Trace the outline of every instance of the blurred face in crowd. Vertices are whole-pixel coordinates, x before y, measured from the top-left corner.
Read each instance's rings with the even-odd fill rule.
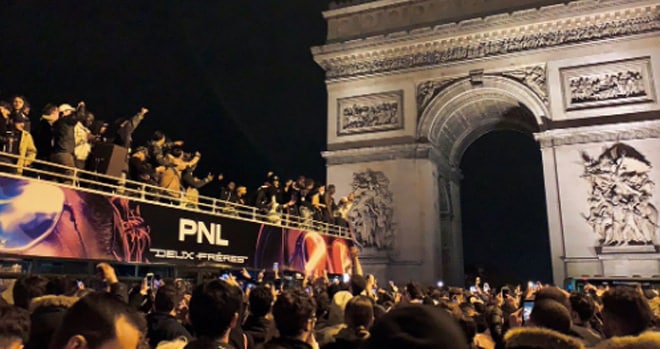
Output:
[[[136,152],[133,156],[141,160],[141,161],[145,161],[146,159],[146,153],[143,151],[138,151],[140,152]]]
[[[354,193],[350,193],[347,198],[349,202],[350,202],[354,201],[355,197]]]
[[[325,188],[326,190],[325,186],[320,186],[319,189],[319,194],[323,195],[325,192]]]
[[[243,186],[237,188],[237,194],[240,198],[241,197],[247,194],[247,188]]]
[[[22,110],[25,104],[24,100],[20,97],[15,97],[12,102],[12,105],[15,110]]]
[[[52,119],[57,120],[59,118],[60,114],[58,109],[57,108],[53,108],[49,115]]]
[[[85,119],[85,123],[84,121],[85,126],[90,127],[93,123],[95,119],[95,117],[92,113],[88,113]]]
[[[233,191],[236,189],[236,186],[235,182],[229,182],[227,186],[228,190]]]

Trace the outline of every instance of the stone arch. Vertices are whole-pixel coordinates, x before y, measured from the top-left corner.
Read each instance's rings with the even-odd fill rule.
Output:
[[[457,81],[447,86],[434,97],[421,115],[418,125],[417,137],[420,141],[431,143],[433,158],[439,169],[438,175],[439,231],[436,232],[441,252],[442,277],[450,282],[463,283],[463,264],[462,222],[460,208],[460,175],[456,176],[462,156],[469,146],[480,137],[491,131],[501,129],[511,129],[531,134],[544,130],[544,120],[548,114],[548,110],[542,99],[521,82],[503,76],[493,75],[485,75],[476,83],[468,77]]]
[[[525,85],[511,78],[495,75],[485,75],[477,84],[467,77],[455,82],[444,88],[429,104],[422,113],[418,125],[417,137],[421,140],[430,142],[438,153],[442,155],[448,162],[450,166],[456,166],[460,161],[462,154],[472,142],[487,132],[498,129],[513,129],[528,133],[539,132],[543,127],[544,120],[548,114],[548,110],[541,98]]]

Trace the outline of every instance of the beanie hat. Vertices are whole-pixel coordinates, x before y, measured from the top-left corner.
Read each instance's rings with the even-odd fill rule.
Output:
[[[375,323],[371,330],[371,336],[366,345],[366,349],[395,348],[418,349],[467,349],[468,347],[465,337],[461,329],[451,315],[441,309],[427,305],[408,305],[392,310]]]

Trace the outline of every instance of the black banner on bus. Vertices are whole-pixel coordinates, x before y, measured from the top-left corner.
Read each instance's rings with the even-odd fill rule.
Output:
[[[285,228],[167,205],[161,205],[64,187],[48,182],[4,177],[0,176],[0,254],[137,263],[159,263],[197,265],[219,264],[262,269],[269,268],[276,262],[285,268],[316,275],[326,271],[330,273],[342,273],[350,270],[349,242],[344,239],[325,236],[315,232]]]

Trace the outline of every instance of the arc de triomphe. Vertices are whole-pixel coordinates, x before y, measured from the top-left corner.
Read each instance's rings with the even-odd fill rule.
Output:
[[[327,175],[329,183],[336,184],[338,197],[353,192],[356,198],[350,214],[358,240],[366,247],[363,258],[366,268],[383,278],[401,280],[415,279],[430,282],[440,279],[460,283],[463,279],[463,267],[460,201],[460,162],[463,152],[479,137],[496,129],[511,129],[533,134],[542,152],[554,282],[561,283],[565,277],[585,275],[660,275],[660,263],[657,210],[660,204],[655,184],[660,181],[660,105],[656,85],[660,78],[660,4],[651,0],[506,1],[472,0],[382,0],[335,8],[324,12],[328,25],[327,44],[312,49],[316,61],[325,70],[328,95]]]

